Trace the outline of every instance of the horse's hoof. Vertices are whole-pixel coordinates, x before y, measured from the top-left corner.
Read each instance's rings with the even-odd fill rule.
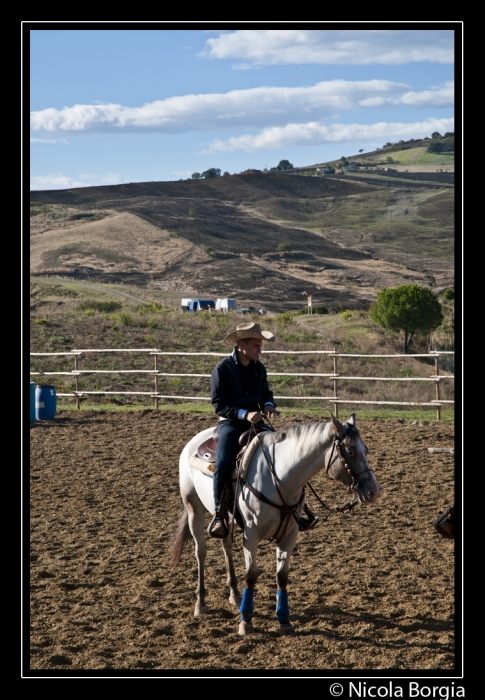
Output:
[[[250,634],[253,634],[255,631],[253,627],[252,622],[245,621],[241,621],[239,625],[239,634],[243,636]]]
[[[207,605],[203,604],[196,603],[194,612],[194,616],[196,617],[200,615],[207,614],[208,612]]]
[[[229,603],[239,608],[241,604],[242,600],[242,596],[240,594],[236,595],[230,595],[229,599]]]
[[[294,636],[296,633],[294,628],[292,624],[290,623],[284,623],[280,625],[279,633],[280,631],[280,636]]]

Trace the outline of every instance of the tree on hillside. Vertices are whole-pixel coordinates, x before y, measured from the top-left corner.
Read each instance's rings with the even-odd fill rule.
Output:
[[[289,170],[293,169],[294,166],[287,160],[281,160],[278,165],[277,168],[279,170]]]
[[[442,138],[440,133],[436,131],[432,133],[431,136],[432,139],[440,139]]]
[[[362,153],[364,150],[365,149],[359,149],[359,153]]]
[[[193,173],[191,177],[193,178],[191,179],[201,179],[202,176],[201,175],[199,172],[194,172],[196,173]]]
[[[202,173],[202,178],[207,179],[207,178],[211,178],[220,177],[221,175],[221,169],[211,168]]]
[[[403,352],[407,353],[413,334],[418,333],[430,333],[443,323],[443,316],[441,305],[433,292],[428,288],[422,287],[417,284],[409,284],[393,288],[381,290],[370,312],[370,318],[380,326],[388,330],[404,332],[404,339]]]
[[[434,141],[428,146],[427,151],[429,153],[439,153],[444,151],[444,147],[442,143],[439,141]]]

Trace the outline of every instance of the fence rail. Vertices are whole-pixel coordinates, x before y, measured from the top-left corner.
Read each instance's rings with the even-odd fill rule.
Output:
[[[275,395],[276,400],[300,400],[327,401],[334,404],[334,413],[338,418],[338,406],[344,404],[383,405],[434,407],[437,412],[437,420],[441,420],[441,408],[446,404],[454,404],[454,400],[442,398],[441,383],[455,379],[453,374],[440,374],[439,359],[441,355],[454,355],[453,351],[434,351],[424,354],[375,354],[369,355],[342,353],[333,350],[287,351],[265,350],[265,355],[275,354],[286,355],[324,355],[333,359],[333,372],[267,372],[269,377],[324,377],[333,382],[333,394],[328,396],[291,396]],[[89,349],[52,353],[30,353],[31,358],[38,357],[72,356],[74,360],[74,369],[70,371],[30,371],[31,377],[69,376],[75,380],[75,390],[67,393],[57,393],[58,398],[75,398],[79,410],[81,397],[104,395],[121,395],[146,396],[153,399],[158,410],[160,399],[200,401],[210,401],[210,396],[199,396],[177,395],[160,393],[158,383],[159,377],[186,378],[210,378],[210,374],[162,372],[158,366],[158,359],[163,356],[198,356],[227,357],[228,353],[161,351],[155,347],[150,349]],[[435,398],[428,401],[405,401],[359,400],[338,396],[338,382],[344,380],[368,382],[430,382],[435,384]],[[353,358],[361,359],[376,358],[433,358],[435,373],[427,377],[386,377],[341,375],[338,371],[338,358]],[[127,390],[105,391],[90,391],[79,388],[79,379],[84,376],[109,374],[119,375],[128,374],[137,374],[152,376],[154,383],[154,391],[131,391]],[[103,370],[79,368],[79,358],[94,353],[128,353],[147,354],[154,358],[154,369],[113,369]]]

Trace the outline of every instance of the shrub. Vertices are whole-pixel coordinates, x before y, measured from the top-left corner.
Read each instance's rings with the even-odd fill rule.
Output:
[[[349,310],[345,310],[341,312],[340,315],[343,319],[348,320],[353,316],[353,312]]]
[[[293,318],[294,316],[299,314],[299,312],[295,312],[287,311],[289,312],[284,312],[280,314],[279,314],[275,317],[275,321],[279,324],[283,326],[287,326],[289,324],[293,323]]]
[[[153,301],[149,304],[144,304],[136,307],[136,312],[141,315],[151,315],[160,313],[164,311],[162,305],[158,302]]]
[[[277,252],[281,252],[288,251],[292,249],[292,245],[288,242],[283,242],[279,244],[278,243],[277,249],[276,247]]]
[[[122,308],[122,304],[118,302],[110,301],[102,302],[104,301],[95,301],[87,300],[80,303],[77,307],[79,310],[83,310],[85,311],[89,310],[102,312],[106,313],[110,313],[118,311]]]
[[[111,315],[112,320],[118,321],[123,325],[128,326],[126,325],[131,325],[132,321],[132,319],[131,315],[127,312],[122,311]]]

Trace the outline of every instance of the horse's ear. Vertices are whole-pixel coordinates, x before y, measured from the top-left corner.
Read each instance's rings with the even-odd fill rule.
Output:
[[[331,414],[331,419],[333,424],[334,430],[340,438],[343,436],[344,430],[342,423],[340,423],[336,417]]]
[[[356,422],[356,417],[354,412],[348,419],[346,422],[351,424],[355,426]]]

